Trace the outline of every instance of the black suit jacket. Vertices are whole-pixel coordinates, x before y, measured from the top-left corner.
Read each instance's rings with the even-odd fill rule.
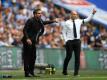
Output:
[[[38,42],[39,36],[41,36],[43,34],[44,30],[44,25],[47,24],[53,23],[55,21],[44,21],[40,19],[37,19],[33,17],[33,18],[28,19],[26,23],[25,24],[23,31],[24,37],[23,35],[22,41],[23,43],[27,41],[25,40],[29,39],[27,38],[31,39],[31,40],[33,43]]]

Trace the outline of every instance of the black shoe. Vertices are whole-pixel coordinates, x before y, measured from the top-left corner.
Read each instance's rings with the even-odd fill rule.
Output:
[[[25,75],[25,77],[32,77],[29,75]]]
[[[31,77],[28,72],[25,72],[25,77]]]
[[[78,75],[74,75],[74,78],[77,78],[81,76],[77,74]]]
[[[36,77],[36,75],[35,74],[31,74],[31,76]]]
[[[76,77],[77,77],[81,76],[77,74],[79,73],[74,73],[75,78]]]
[[[35,72],[29,72],[29,73],[31,76],[36,77],[34,73]]]
[[[65,71],[63,71],[62,73],[63,75],[67,75],[69,74]]]

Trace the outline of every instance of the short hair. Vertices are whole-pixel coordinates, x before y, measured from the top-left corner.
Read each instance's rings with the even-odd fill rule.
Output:
[[[33,15],[39,11],[41,11],[41,9],[34,9],[33,11]]]

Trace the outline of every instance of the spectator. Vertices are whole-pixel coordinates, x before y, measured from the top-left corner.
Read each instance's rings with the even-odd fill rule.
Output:
[[[38,8],[38,7],[42,9],[43,13],[42,18],[44,20],[51,20],[57,17],[58,18],[60,18],[60,20],[67,20],[65,19],[69,18],[69,11],[65,10],[64,8],[56,7],[50,0],[46,1],[42,0],[5,0],[2,5],[0,3],[0,32],[3,32],[1,34],[3,34],[5,28],[8,28],[8,35],[6,41],[10,45],[16,46],[20,46],[20,40],[21,36],[18,35],[19,34],[23,36],[22,31],[25,21],[29,18],[33,16],[33,14],[31,12],[33,9]],[[62,30],[59,28],[62,28],[64,24],[60,23],[63,24],[60,26],[57,24],[46,25],[45,28],[44,36],[40,38],[40,41],[38,47],[51,48],[53,48],[51,45],[54,45],[54,48],[62,48],[63,47],[62,45],[64,44],[61,36],[62,33],[60,31]],[[82,25],[81,31],[82,47],[85,48],[93,48],[93,44],[95,41],[97,36],[100,35],[105,35],[107,32],[102,25],[98,26],[99,25],[93,25],[93,23],[89,23],[91,24],[87,24],[87,26]],[[52,42],[48,41],[46,36],[47,34],[51,34],[52,38],[53,36]],[[104,39],[105,40],[101,40],[102,44],[102,46],[106,46],[105,44],[106,40]],[[19,33],[16,35],[16,32],[15,34],[13,33],[14,31]],[[1,39],[3,36],[3,35],[1,35]],[[18,37],[18,42],[16,41]],[[13,31],[13,32],[11,31],[12,29]],[[2,38],[1,42],[3,40]],[[14,44],[18,43],[17,44],[17,45]]]

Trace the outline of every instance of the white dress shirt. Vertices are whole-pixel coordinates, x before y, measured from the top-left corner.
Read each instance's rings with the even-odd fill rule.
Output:
[[[84,20],[84,24],[86,22],[88,22],[92,19],[93,15],[92,13],[88,18],[84,19],[78,19],[73,20],[75,21],[76,28],[77,38],[74,38],[73,27],[73,23],[72,19],[70,19],[66,21],[65,22],[65,26],[63,26],[62,33],[63,37],[65,42],[69,40],[80,39],[80,30],[82,23],[83,25],[83,20]]]

